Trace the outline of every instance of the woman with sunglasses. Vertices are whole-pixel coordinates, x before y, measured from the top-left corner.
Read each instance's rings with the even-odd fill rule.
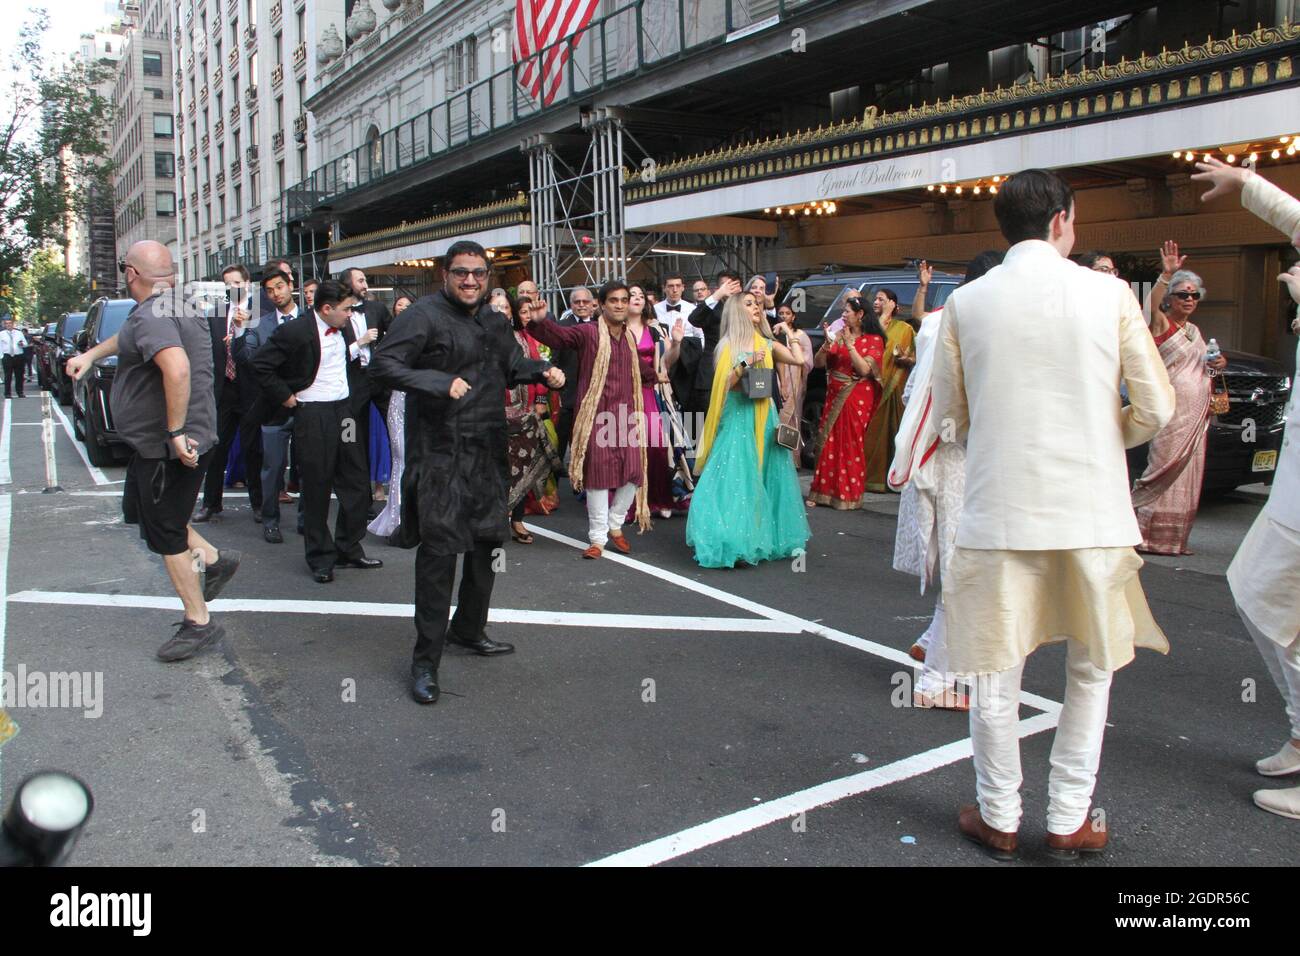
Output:
[[[1206,290],[1197,274],[1181,268],[1187,256],[1179,255],[1177,243],[1167,240],[1161,251],[1163,271],[1146,304],[1152,316],[1151,331],[1177,397],[1175,416],[1150,443],[1147,470],[1134,484],[1133,501],[1143,539],[1139,552],[1171,555],[1190,554],[1186,546],[1197,511],[1204,471],[1207,429],[1210,417],[1212,371],[1221,370],[1227,363],[1222,355],[1210,362],[1206,362],[1207,344],[1199,330],[1190,320]]]
[[[825,325],[826,340],[814,357],[814,366],[827,368],[827,394],[816,442],[816,465],[807,506],[828,505],[839,510],[859,509],[866,484],[866,464],[864,450],[864,437],[880,396],[881,364],[884,360],[885,334],[875,316],[859,296],[846,298],[841,318],[844,326],[833,337]]]

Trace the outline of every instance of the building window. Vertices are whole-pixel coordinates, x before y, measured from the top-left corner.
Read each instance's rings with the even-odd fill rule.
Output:
[[[172,138],[174,134],[173,125],[173,117],[169,114],[154,114],[154,132],[155,138]]]
[[[156,76],[160,77],[163,75],[162,58],[162,54],[158,52],[143,52],[143,70],[145,76]]]
[[[451,90],[456,91],[477,81],[477,37],[470,36],[453,45],[451,51],[449,84]]]
[[[173,154],[165,152],[155,152],[155,176],[161,178],[174,178],[175,174],[175,159]]]
[[[174,217],[176,212],[176,199],[174,193],[170,192],[156,192],[156,211],[158,216],[165,217]]]
[[[162,90],[157,88],[147,88],[153,99],[160,100],[164,98],[164,94]]]

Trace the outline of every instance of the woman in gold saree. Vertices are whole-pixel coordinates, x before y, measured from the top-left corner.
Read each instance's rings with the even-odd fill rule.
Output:
[[[900,426],[903,413],[903,393],[909,373],[915,364],[914,329],[898,312],[898,298],[892,289],[882,289],[875,294],[873,309],[885,334],[885,344],[881,370],[881,389],[880,400],[867,428],[864,443],[866,466],[866,491],[879,493],[891,490],[887,483],[887,473],[894,456],[894,438]]]

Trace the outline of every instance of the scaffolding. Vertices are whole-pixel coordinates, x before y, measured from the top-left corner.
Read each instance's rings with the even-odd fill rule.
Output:
[[[723,267],[747,276],[758,271],[759,252],[771,242],[748,236],[685,234],[665,231],[629,232],[625,229],[623,184],[627,174],[651,158],[628,129],[620,108],[599,107],[583,115],[583,127],[588,136],[552,133],[535,135],[522,142],[521,149],[528,159],[532,278],[555,316],[561,314],[569,291],[581,285],[594,288],[612,279],[627,281],[640,271],[658,280],[664,273],[679,272],[685,277],[712,279]],[[576,165],[566,160],[564,154],[582,153]]]

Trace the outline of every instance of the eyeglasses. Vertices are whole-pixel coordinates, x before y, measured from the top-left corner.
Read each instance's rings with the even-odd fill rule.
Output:
[[[1196,291],[1181,291],[1171,293],[1172,296],[1185,301],[1187,300],[1196,301],[1202,297],[1201,293]]]
[[[475,279],[480,281],[484,279],[488,276],[489,272],[486,268],[469,269],[461,267],[457,267],[448,270],[450,275],[457,280],[463,280],[471,276]]]

